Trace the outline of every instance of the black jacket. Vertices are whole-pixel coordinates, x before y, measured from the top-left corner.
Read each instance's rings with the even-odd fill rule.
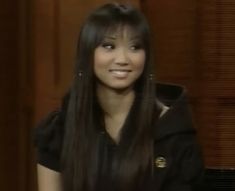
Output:
[[[169,110],[162,116],[157,125],[155,136],[155,180],[158,190],[169,191],[185,191],[198,190],[202,189],[203,176],[204,172],[204,167],[202,159],[201,151],[196,139],[196,131],[194,128],[190,110],[188,106],[185,89],[181,87],[173,85],[158,84],[157,92],[157,96],[164,104],[169,106]]]
[[[169,108],[165,114],[158,121],[156,125],[155,138],[153,168],[154,166],[154,177],[149,179],[148,184],[144,190],[159,191],[185,191],[200,190],[203,177],[204,169],[202,159],[201,152],[196,139],[196,132],[193,126],[191,115],[186,96],[186,92],[184,88],[179,86],[166,84],[157,84],[157,93],[156,95],[157,99]],[[53,112],[43,120],[40,123],[35,132],[35,143],[38,150],[38,163],[51,169],[56,171],[60,171],[60,164],[59,162],[64,130],[65,111],[63,109],[58,111]]]

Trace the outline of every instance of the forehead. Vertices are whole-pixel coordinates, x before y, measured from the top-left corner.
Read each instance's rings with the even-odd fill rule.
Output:
[[[132,27],[128,26],[118,26],[114,27],[110,27],[104,34],[104,37],[102,38],[106,38],[111,37],[115,39],[121,39],[119,38],[124,39],[141,39],[141,36],[139,32]]]

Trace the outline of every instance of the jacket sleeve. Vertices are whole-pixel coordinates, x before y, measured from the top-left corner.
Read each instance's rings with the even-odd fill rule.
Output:
[[[66,114],[68,103],[69,95],[68,93],[64,96],[61,108],[50,113],[38,123],[38,125],[34,128],[33,133],[33,138],[34,146],[36,147],[37,151],[37,162],[42,165],[46,167],[56,171],[60,171],[60,158],[62,147],[63,138],[64,134],[64,130]]]
[[[43,119],[40,122],[34,130],[33,135],[34,140],[34,144],[37,150],[37,162],[42,165],[50,169],[57,171],[59,171],[60,167],[60,157],[62,142],[62,137],[63,133],[62,126],[63,124],[61,120],[61,111],[53,111]]]
[[[164,185],[164,191],[202,191],[204,186],[204,166],[202,158],[201,150],[195,139],[195,135],[183,135],[185,136],[180,136],[178,140],[175,144],[174,151],[175,149],[175,156],[173,160],[175,161],[173,164],[172,169],[174,169],[169,172],[168,180],[167,178],[166,181]]]

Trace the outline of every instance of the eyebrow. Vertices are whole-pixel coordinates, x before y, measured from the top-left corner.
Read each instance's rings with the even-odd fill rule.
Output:
[[[114,36],[104,36],[104,39],[108,39],[115,40],[118,38]]]
[[[108,39],[115,40],[118,38],[115,36],[104,36],[104,39]],[[135,40],[139,40],[140,39],[141,41],[141,37],[138,35],[135,36],[130,39],[131,41]]]

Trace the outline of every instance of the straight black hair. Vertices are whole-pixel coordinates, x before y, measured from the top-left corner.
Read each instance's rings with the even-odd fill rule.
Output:
[[[159,115],[159,110],[156,106],[155,101],[155,86],[152,73],[152,56],[150,44],[150,30],[145,18],[137,9],[129,5],[113,3],[109,3],[95,10],[85,21],[82,27],[79,35],[77,51],[77,59],[75,69],[75,77],[71,88],[69,101],[66,118],[64,139],[61,160],[63,182],[64,190],[69,191],[94,191],[98,189],[97,185],[103,188],[107,187],[103,184],[113,184],[115,181],[117,190],[130,191],[136,189],[137,182],[142,183],[144,178],[151,168],[151,164],[153,149],[153,123]],[[96,96],[96,79],[93,72],[94,62],[94,51],[102,42],[105,35],[126,26],[129,27],[139,35],[146,55],[144,70],[140,77],[135,83],[135,94],[136,92],[135,105],[132,114],[135,120],[131,120],[131,123],[122,129],[118,152],[113,159],[114,167],[109,176],[116,180],[109,179],[101,180],[99,176],[99,159],[103,157],[100,156],[101,136],[101,130],[104,129],[104,115]]]

